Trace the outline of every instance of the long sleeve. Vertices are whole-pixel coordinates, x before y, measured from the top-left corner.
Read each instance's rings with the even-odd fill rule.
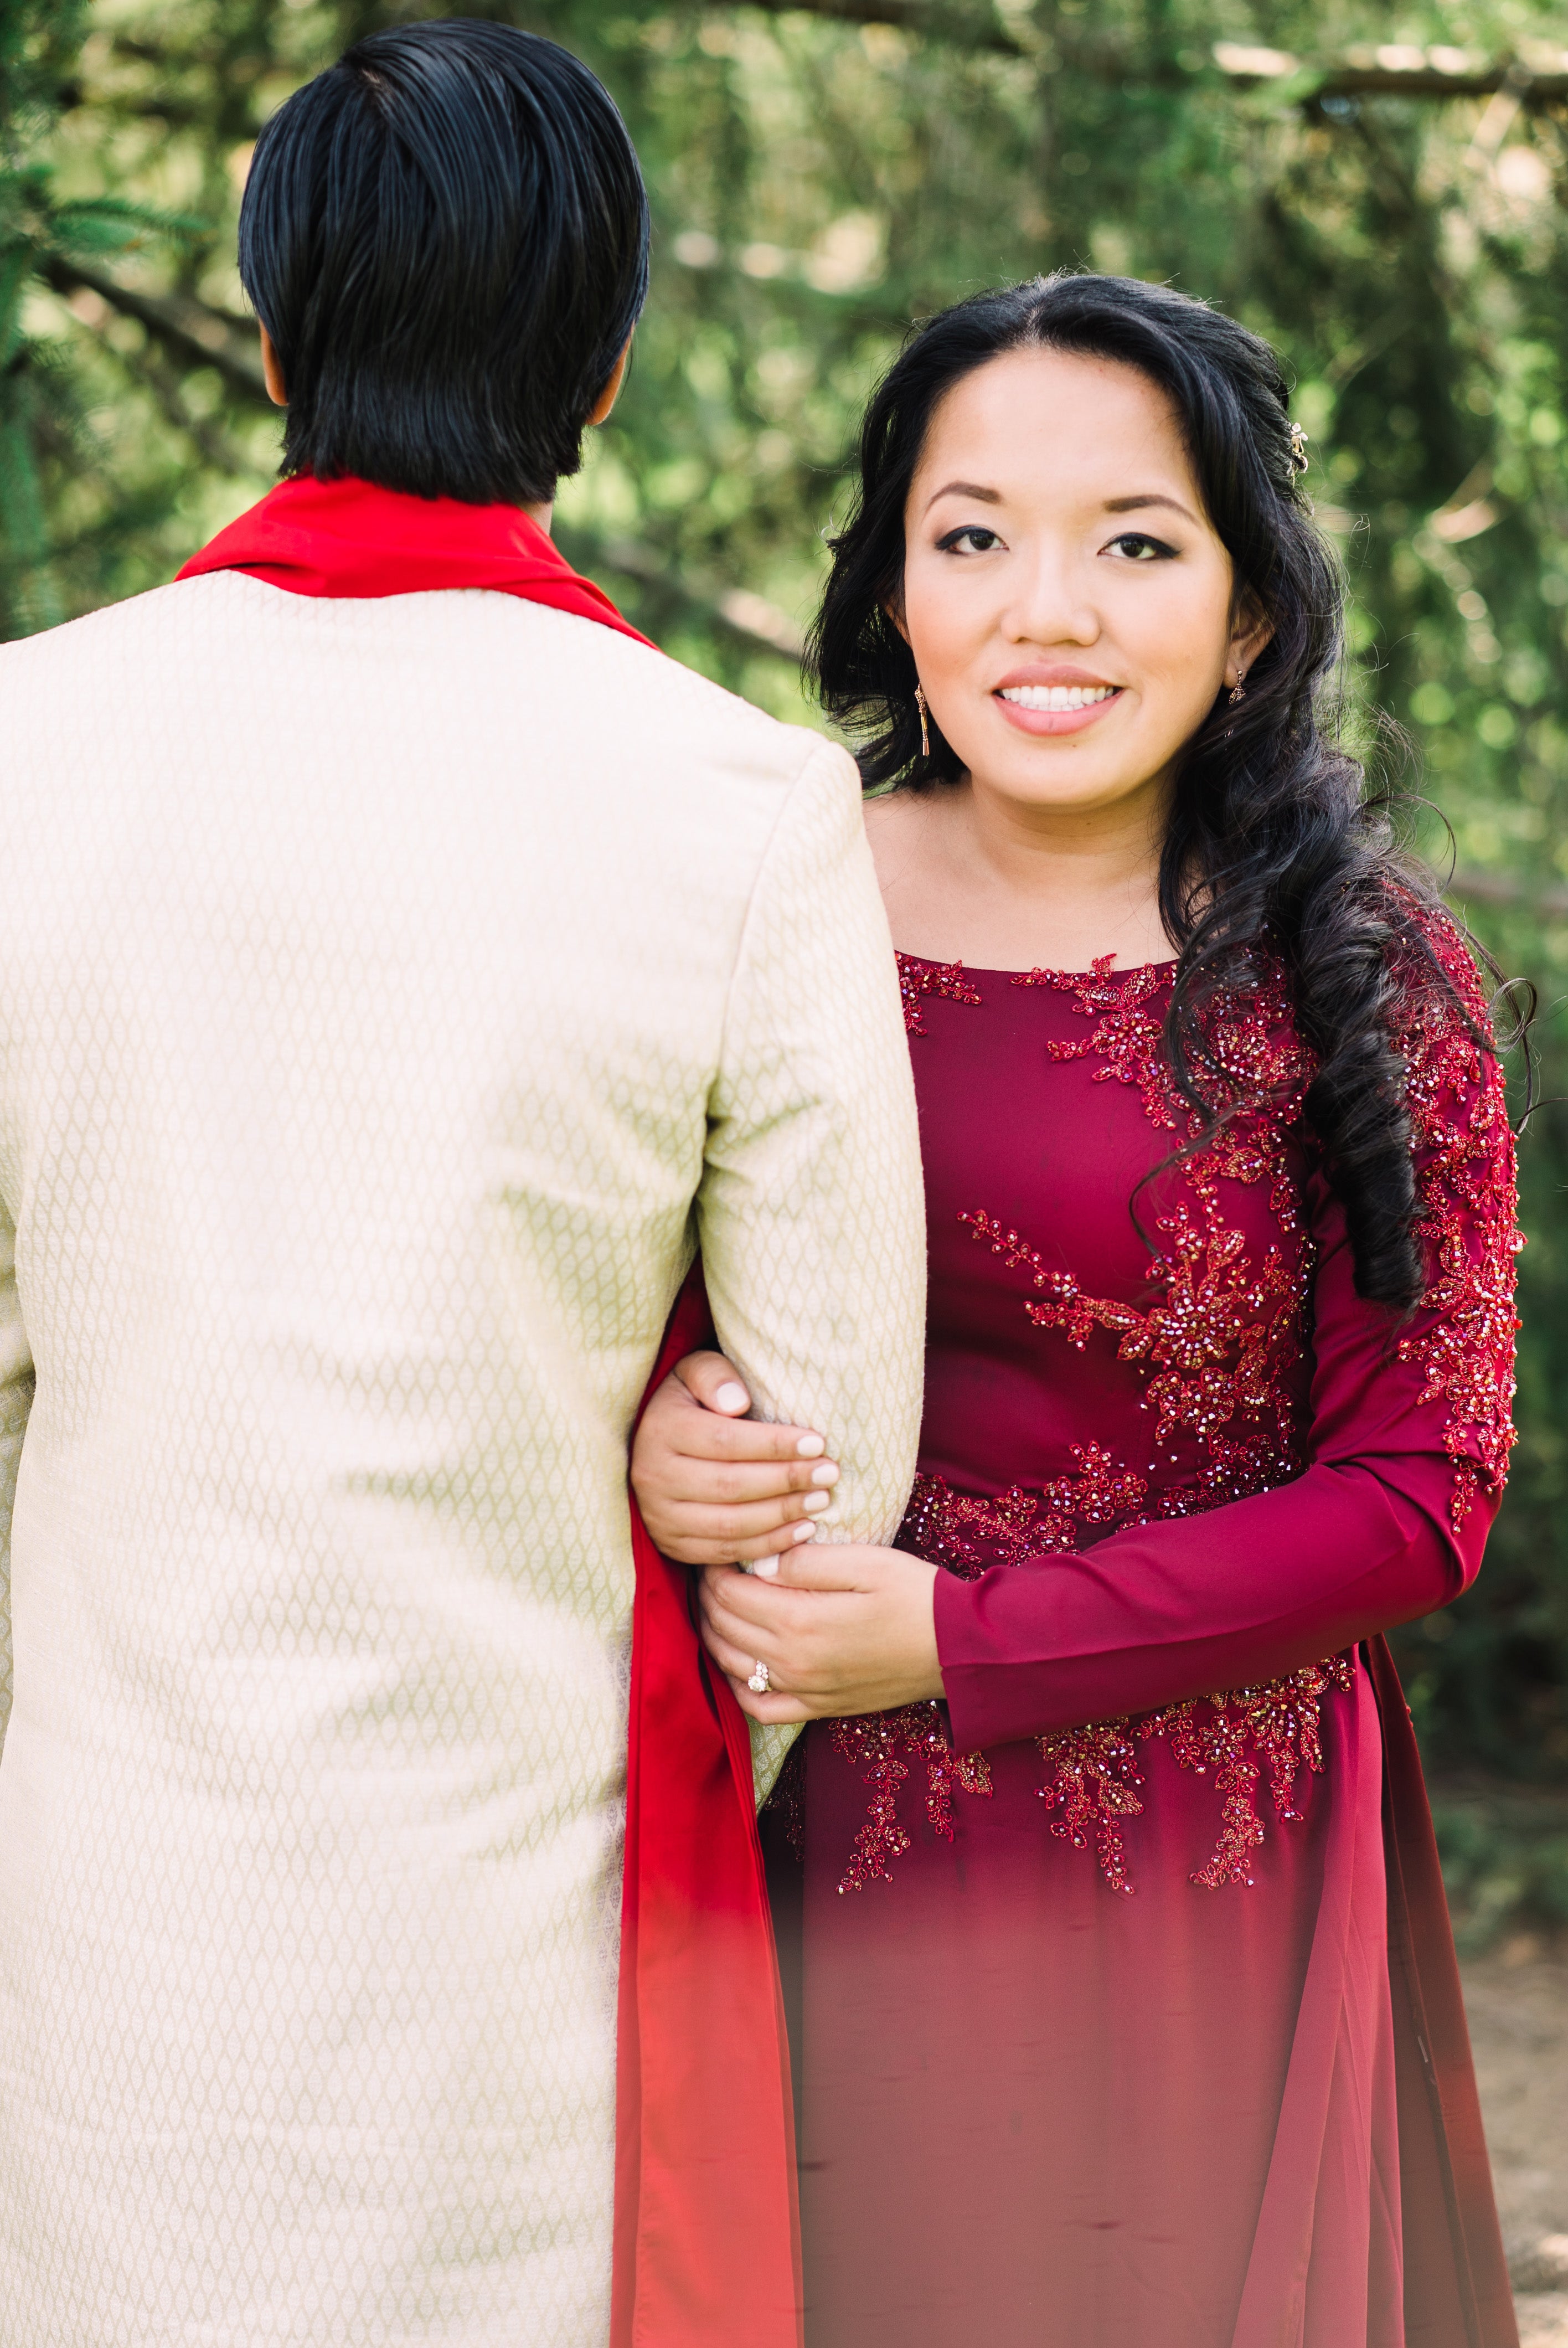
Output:
[[[11,1524],[21,1452],[34,1391],[33,1363],[21,1313],[15,1271],[15,1231],[4,1209],[0,1207],[0,1748],[4,1744],[13,1695],[10,1586]]]
[[[1514,1221],[1513,1159],[1499,1065],[1453,1016],[1428,1009],[1404,1041],[1429,1282],[1421,1307],[1404,1327],[1357,1297],[1343,1212],[1320,1170],[1309,1180],[1306,1206],[1316,1245],[1308,1465],[1296,1480],[1199,1514],[1129,1528],[1081,1550],[991,1570],[971,1583],[940,1576],[936,1598],[938,1646],[956,1744],[968,1751],[1275,1678],[1453,1600],[1474,1577],[1500,1495],[1512,1433]],[[1471,969],[1443,953],[1476,1015],[1483,1017]]]
[[[857,775],[847,755],[825,742],[812,752],[782,812],[755,887],[732,985],[721,1070],[713,1095],[699,1217],[703,1269],[720,1344],[746,1377],[761,1416],[830,1429],[842,1473],[825,1537],[883,1543],[898,1526],[914,1472],[921,1404],[925,1299],[924,1206],[914,1097],[894,958],[863,827]],[[787,1735],[758,1753],[760,1783],[782,1762]]]

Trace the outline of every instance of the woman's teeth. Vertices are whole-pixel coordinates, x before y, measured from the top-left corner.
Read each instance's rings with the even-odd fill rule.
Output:
[[[1075,710],[1104,700],[1120,689],[1110,685],[1091,686],[1027,686],[1001,688],[1000,698],[1035,711],[1061,711]]]

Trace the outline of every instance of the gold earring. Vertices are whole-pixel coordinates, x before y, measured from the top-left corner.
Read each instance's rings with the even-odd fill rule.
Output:
[[[930,745],[927,717],[927,705],[922,687],[917,682],[914,697],[920,719],[922,757],[928,758],[930,755]]]
[[[1238,667],[1236,684],[1228,697],[1232,705],[1237,705],[1245,698],[1245,669]]]

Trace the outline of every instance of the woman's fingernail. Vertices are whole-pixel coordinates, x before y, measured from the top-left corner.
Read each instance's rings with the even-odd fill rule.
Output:
[[[810,1515],[826,1509],[830,1503],[830,1495],[825,1492],[811,1492],[806,1495],[802,1504],[804,1511]]]
[[[779,1558],[775,1555],[756,1560],[753,1568],[754,1574],[762,1578],[775,1578],[779,1570]]]
[[[714,1397],[716,1407],[728,1412],[743,1412],[750,1408],[750,1395],[738,1382],[731,1381],[721,1385]]]
[[[794,1529],[792,1538],[796,1544],[810,1540],[815,1537],[815,1527],[809,1519],[799,1523]]]
[[[840,1472],[836,1463],[825,1462],[814,1469],[810,1480],[814,1487],[827,1488],[836,1483]]]
[[[825,1439],[818,1434],[808,1434],[798,1439],[797,1446],[797,1456],[804,1458],[816,1458],[821,1457],[825,1449]]]

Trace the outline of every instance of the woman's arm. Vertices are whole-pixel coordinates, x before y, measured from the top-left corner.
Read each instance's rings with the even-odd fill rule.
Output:
[[[1307,1207],[1319,1252],[1314,1298],[1310,1460],[1303,1476],[1271,1491],[1181,1519],[1130,1528],[1076,1553],[1034,1559],[966,1583],[943,1574],[935,1595],[938,1638],[955,1741],[965,1750],[1156,1708],[1176,1700],[1271,1680],[1455,1599],[1474,1577],[1500,1498],[1512,1428],[1515,1211],[1513,1157],[1499,1065],[1440,1014],[1427,1014],[1405,1038],[1419,1195],[1429,1267],[1427,1296],[1407,1324],[1357,1297],[1343,1211],[1321,1173],[1310,1184]],[[1485,1023],[1469,962],[1452,971]]]
[[[836,1542],[804,1548],[831,1510],[837,1471],[819,1434],[743,1417],[751,1398],[723,1355],[705,1352],[685,1357],[648,1406],[634,1444],[630,1478],[644,1521],[658,1547],[676,1560],[705,1567],[699,1592],[704,1638],[750,1717],[767,1724],[882,1710],[942,1694],[932,1611],[936,1568],[897,1550]],[[775,1692],[757,1693],[746,1684],[764,1660]],[[729,1561],[751,1560],[750,1572]]]
[[[1425,1303],[1406,1325],[1357,1297],[1342,1209],[1320,1174],[1307,1201],[1319,1255],[1314,1303],[1311,1461],[1303,1476],[1266,1494],[1119,1532],[1086,1550],[993,1569],[973,1582],[938,1572],[921,1589],[910,1578],[918,1560],[887,1550],[801,1549],[781,1567],[784,1584],[843,1577],[866,1602],[837,1615],[845,1652],[809,1596],[712,1566],[702,1599],[708,1643],[733,1675],[753,1644],[779,1685],[801,1690],[799,1708],[763,1715],[793,1718],[876,1707],[850,1699],[874,1677],[875,1643],[883,1638],[910,1688],[883,1704],[938,1691],[921,1678],[918,1613],[929,1603],[956,1743],[968,1751],[1272,1679],[1455,1599],[1475,1575],[1503,1482],[1512,1383],[1514,1212],[1512,1152],[1497,1062],[1466,1046],[1440,1083],[1414,1043],[1411,1105],[1430,1276]],[[694,1533],[714,1498],[694,1432],[685,1457],[669,1468]],[[791,1543],[785,1470],[762,1467],[753,1506],[777,1512],[774,1547]],[[745,1423],[727,1429],[749,1458],[764,1431]]]

